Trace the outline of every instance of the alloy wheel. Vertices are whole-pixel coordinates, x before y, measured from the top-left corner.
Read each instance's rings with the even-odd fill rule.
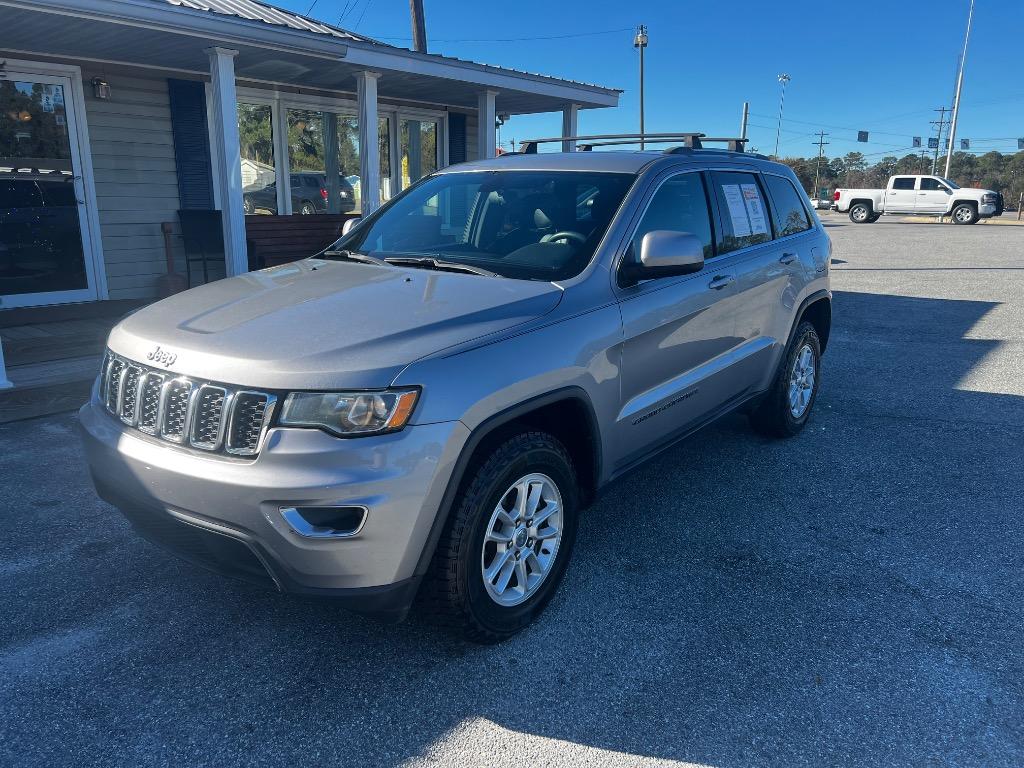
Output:
[[[801,418],[807,410],[813,394],[816,381],[816,373],[814,357],[814,352],[809,344],[804,344],[797,353],[791,373],[788,393],[790,412],[793,417],[797,419]]]
[[[545,474],[533,473],[516,480],[502,495],[487,524],[481,556],[481,572],[487,593],[495,603],[505,607],[519,605],[535,594],[553,568],[563,533],[562,497],[553,480]]]

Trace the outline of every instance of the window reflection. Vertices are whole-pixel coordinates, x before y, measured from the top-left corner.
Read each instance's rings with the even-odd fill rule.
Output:
[[[360,213],[362,209],[361,154],[358,118],[354,115],[318,110],[286,108],[290,209],[293,215]],[[278,180],[275,168],[272,110],[270,106],[240,103],[238,112],[241,150],[243,198],[246,215],[285,213],[278,210]],[[379,204],[392,197],[391,124],[389,117],[379,117],[377,132],[380,182]],[[419,163],[416,178],[436,168],[436,123],[425,123],[416,136],[424,135],[420,144],[426,148],[425,158]]]
[[[241,157],[241,170],[243,194],[243,206],[246,215],[267,214],[277,214],[276,178],[271,110],[271,106],[239,103],[238,116]]]

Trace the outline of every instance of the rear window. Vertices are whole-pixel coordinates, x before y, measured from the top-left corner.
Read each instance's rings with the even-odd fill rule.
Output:
[[[763,176],[772,200],[776,223],[776,232],[778,237],[793,235],[807,230],[811,228],[810,220],[802,201],[802,196],[796,189],[789,179],[772,175]]]
[[[896,190],[913,190],[915,187],[915,177],[899,177],[894,179],[892,188]]]
[[[723,227],[719,252],[725,253],[769,241],[771,236],[763,192],[754,174],[739,172],[713,172],[712,179],[715,194],[718,200]]]

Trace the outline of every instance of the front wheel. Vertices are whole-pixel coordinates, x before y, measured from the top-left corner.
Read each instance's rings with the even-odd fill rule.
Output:
[[[799,433],[808,421],[818,390],[821,365],[820,341],[813,324],[805,321],[800,324],[781,362],[771,388],[762,401],[750,415],[752,426],[763,435],[774,437],[791,437]]]
[[[854,203],[849,210],[849,218],[854,223],[871,223],[873,214],[871,206],[866,203]]]
[[[956,206],[952,212],[953,223],[966,225],[975,224],[978,220],[979,216],[977,211],[972,205],[964,203]]]
[[[491,644],[506,639],[529,625],[544,609],[558,587],[570,559],[577,527],[578,487],[572,461],[561,442],[545,432],[528,432],[511,437],[479,463],[469,482],[456,501],[420,595],[423,609],[472,641]]]

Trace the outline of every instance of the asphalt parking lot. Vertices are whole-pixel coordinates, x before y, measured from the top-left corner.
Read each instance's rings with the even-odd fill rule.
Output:
[[[529,765],[898,765],[1020,766],[1024,753],[1024,227],[961,227],[891,222],[854,226],[842,215],[823,216],[834,242],[835,329],[824,362],[824,381],[811,426],[795,440],[774,443],[754,436],[738,416],[712,427],[613,486],[583,519],[576,554],[562,589],[539,625],[501,646],[484,648],[463,644],[417,622],[389,628],[318,604],[298,602],[198,571],[137,538],[116,512],[95,498],[84,472],[72,414],[0,426],[0,584],[0,765],[33,765]]]

